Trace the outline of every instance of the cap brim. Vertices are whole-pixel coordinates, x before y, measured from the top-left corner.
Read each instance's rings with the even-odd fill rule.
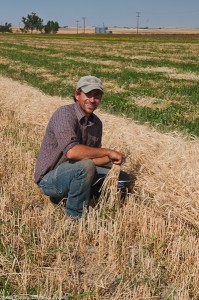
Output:
[[[97,84],[91,84],[93,85],[89,85],[81,87],[82,91],[85,93],[87,93],[93,90],[99,90],[103,92],[103,89]]]

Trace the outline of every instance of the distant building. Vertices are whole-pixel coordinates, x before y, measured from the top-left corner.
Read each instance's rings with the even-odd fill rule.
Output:
[[[112,34],[112,31],[109,30],[108,27],[95,27],[95,33],[98,34]]]

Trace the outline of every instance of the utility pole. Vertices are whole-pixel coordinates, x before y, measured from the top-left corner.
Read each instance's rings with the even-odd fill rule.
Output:
[[[137,24],[137,33],[138,35],[139,24],[139,20],[141,12],[136,12]]]
[[[77,26],[77,35],[78,33],[78,26],[79,20],[76,20]]]
[[[82,17],[83,21],[84,35],[85,33],[85,21],[86,17]]]

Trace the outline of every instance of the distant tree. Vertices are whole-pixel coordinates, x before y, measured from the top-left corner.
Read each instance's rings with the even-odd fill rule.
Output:
[[[22,21],[24,24],[24,31],[27,32],[30,30],[32,34],[33,30],[36,30],[42,32],[43,28],[44,28],[43,21],[40,17],[35,14],[37,13],[32,12],[32,14],[28,14],[27,17],[22,17]]]
[[[0,25],[0,32],[12,32],[12,27],[11,29],[12,25],[11,23],[7,23],[6,21],[5,25]]]
[[[59,26],[58,22],[54,21],[48,21],[46,25],[44,27],[44,32],[48,34],[53,33],[51,34],[56,34],[59,28]]]

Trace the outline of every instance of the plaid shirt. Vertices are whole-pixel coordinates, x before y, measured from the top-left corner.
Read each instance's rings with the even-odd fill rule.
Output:
[[[78,102],[68,105],[62,106],[55,111],[50,120],[47,126],[45,134],[41,145],[39,154],[37,159],[34,178],[36,183],[39,183],[42,178],[46,174],[51,170],[55,169],[59,165],[67,160],[66,153],[73,147],[78,144],[83,144],[88,146],[97,148],[101,147],[102,129],[102,123],[98,117],[94,114],[91,115],[86,124],[85,114],[80,107]]]

